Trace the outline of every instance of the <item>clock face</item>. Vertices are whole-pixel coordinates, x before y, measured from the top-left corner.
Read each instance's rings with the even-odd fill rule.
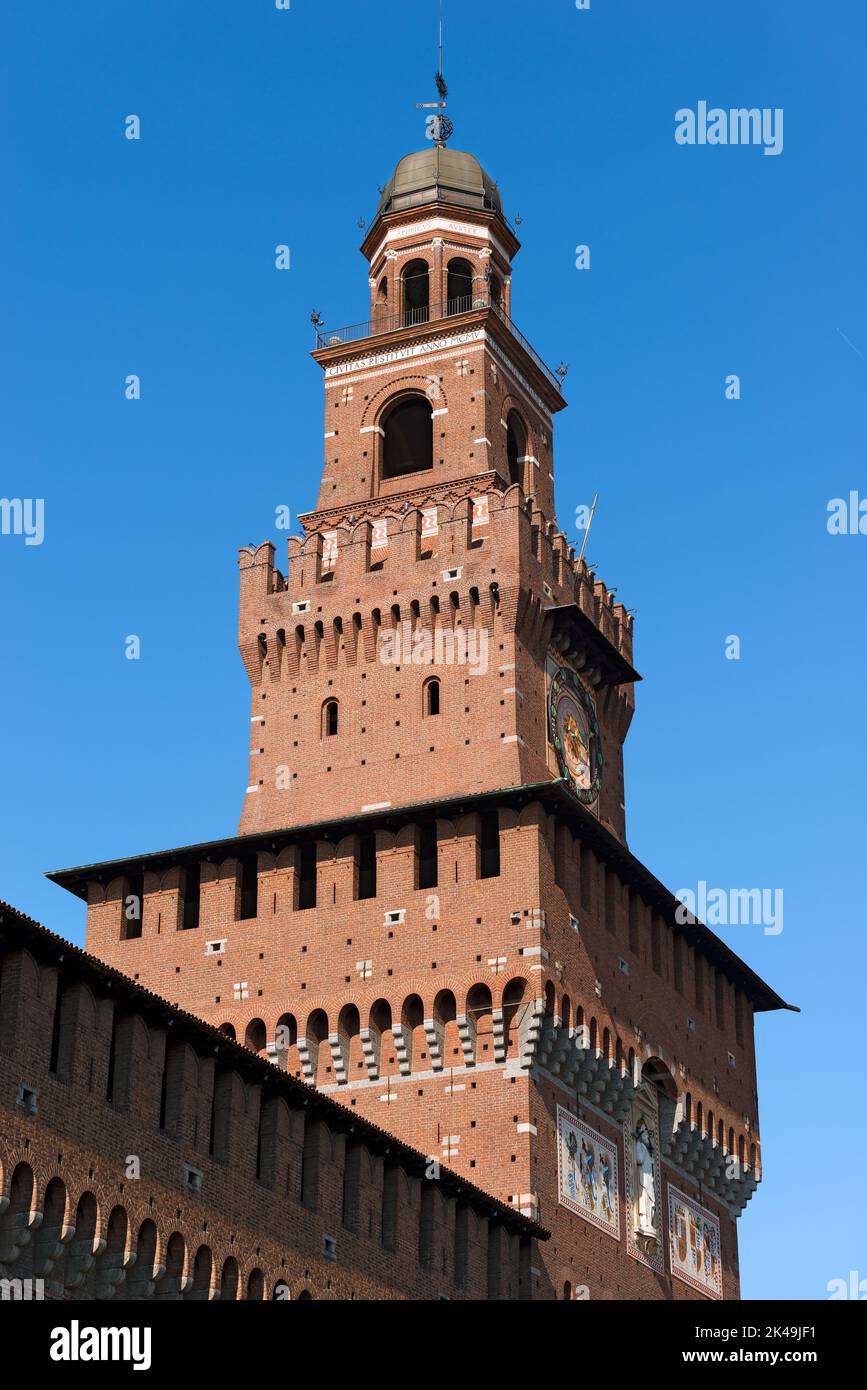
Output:
[[[597,800],[602,778],[602,757],[598,723],[591,699],[572,671],[567,668],[559,668],[553,677],[549,699],[549,736],[554,747],[562,775],[567,778],[574,793],[587,805]]]

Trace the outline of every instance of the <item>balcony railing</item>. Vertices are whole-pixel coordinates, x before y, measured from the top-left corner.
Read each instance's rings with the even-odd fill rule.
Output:
[[[403,328],[438,322],[478,309],[492,309],[503,322],[555,388],[562,393],[562,380],[547,365],[522,333],[518,330],[500,302],[487,294],[470,295],[452,299],[444,303],[405,310],[401,315],[381,315],[364,322],[336,329],[321,326],[316,329],[316,349],[321,350],[344,345],[383,335]]]

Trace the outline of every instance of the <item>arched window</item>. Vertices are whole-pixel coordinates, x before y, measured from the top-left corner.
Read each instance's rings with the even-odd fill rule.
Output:
[[[499,278],[492,273],[489,282],[489,290],[491,303],[497,306],[501,305],[502,295],[502,287]]]
[[[413,395],[402,398],[385,415],[383,423],[383,459],[382,476],[384,480],[433,469],[433,442],[432,405],[426,397]]]
[[[485,1054],[490,1052],[493,1029],[493,1009],[491,991],[485,984],[479,983],[471,987],[467,995],[465,1009],[471,1028],[471,1035],[475,1033],[474,1048],[476,1062],[484,1060]]]
[[[369,1029],[379,1035],[380,1040],[383,1034],[392,1030],[392,1015],[390,1003],[383,999],[378,999],[371,1007],[369,1018]]]
[[[251,1050],[258,1053],[264,1051],[266,1044],[266,1031],[264,1022],[260,1019],[254,1019],[249,1022],[245,1032],[245,1046]]]
[[[507,420],[507,459],[510,483],[524,484],[524,465],[527,452],[527,430],[519,414],[514,410],[509,413]]]
[[[410,1068],[418,1064],[419,1055],[426,1049],[427,1040],[423,1030],[424,1014],[424,1007],[420,996],[413,994],[405,999],[401,1011],[401,1025],[404,1031],[405,1045]]]
[[[431,678],[424,686],[423,712],[425,717],[440,715],[440,682],[438,678]]]
[[[380,304],[387,304],[388,298],[388,281],[386,276],[383,276],[379,282],[377,294],[377,299]]]
[[[184,1299],[192,1301],[211,1301],[213,1281],[213,1256],[209,1247],[203,1245],[198,1248],[194,1261],[192,1285],[183,1294]]]
[[[449,262],[447,270],[447,313],[450,315],[462,313],[472,308],[473,298],[473,269],[469,262],[464,259],[454,259]]]
[[[237,1301],[239,1294],[239,1270],[237,1261],[234,1256],[229,1256],[225,1261],[221,1272],[219,1299],[223,1301]]]
[[[278,1054],[288,1052],[289,1048],[297,1044],[298,1029],[295,1017],[290,1013],[285,1013],[278,1019],[275,1031],[275,1043]]]
[[[519,1046],[521,1027],[525,1018],[530,987],[525,979],[517,978],[508,983],[504,990],[502,1003],[503,1015],[503,1025],[508,1055],[515,1055]]]
[[[403,287],[404,325],[408,326],[427,322],[429,318],[429,267],[425,260],[413,260],[405,268],[402,275]]]
[[[338,1036],[346,1039],[349,1043],[354,1038],[359,1036],[360,1030],[360,1018],[358,1008],[353,1004],[347,1004],[342,1008],[338,1017]]]
[[[159,1300],[176,1300],[181,1297],[181,1291],[184,1281],[184,1269],[186,1261],[186,1250],[183,1236],[178,1232],[173,1232],[168,1242],[164,1259],[165,1273],[156,1286],[155,1298]]]
[[[325,702],[323,706],[322,721],[322,737],[332,737],[338,735],[339,721],[339,705],[337,699],[330,699]]]
[[[307,1037],[308,1045],[312,1043],[321,1044],[328,1036],[329,1029],[327,1016],[322,1009],[317,1009],[309,1016],[307,1028]]]
[[[439,991],[434,1001],[433,1011],[435,1021],[444,1027],[447,1023],[455,1021],[457,1014],[456,998],[452,990],[444,989]]]

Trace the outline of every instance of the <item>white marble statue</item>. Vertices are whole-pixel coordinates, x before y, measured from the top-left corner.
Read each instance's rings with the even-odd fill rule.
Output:
[[[656,1201],[653,1151],[651,1138],[646,1124],[643,1118],[639,1122],[635,1135],[635,1150],[636,1170],[638,1181],[638,1202],[639,1230],[644,1234],[656,1236]]]

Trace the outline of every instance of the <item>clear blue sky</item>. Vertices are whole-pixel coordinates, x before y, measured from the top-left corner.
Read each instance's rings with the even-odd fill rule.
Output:
[[[828,536],[828,499],[866,489],[865,85],[867,25],[863,4],[594,0],[588,13],[566,0],[488,5],[445,0],[453,146],[475,151],[501,185],[508,214],[523,217],[513,291],[514,319],[548,361],[571,364],[556,440],[559,521],[571,535],[575,508],[601,493],[588,556],[636,615],[637,712],[626,750],[630,847],[672,888],[697,884],[784,889],[784,932],[771,938],[752,926],[719,932],[802,1013],[758,1020],[764,1183],[740,1222],[745,1295],[823,1298],[828,1280],[866,1269],[862,1060],[865,951],[865,536]],[[10,0],[2,7],[3,344],[0,496],[45,499],[45,543],[1,536],[3,788],[0,896],[81,942],[84,908],[41,877],[43,870],[234,833],[247,780],[248,690],[236,648],[237,546],[272,536],[276,505],[313,506],[323,453],[321,372],[309,358],[313,307],[334,326],[366,318],[368,289],[358,227],[401,154],[425,144],[416,101],[432,99],[436,0],[293,0],[290,13],[265,0],[152,0],[146,5]],[[767,158],[758,147],[678,147],[673,113],[698,104],[784,108],[784,153]],[[274,270],[275,244],[291,246],[292,270]],[[141,375],[142,401],[123,399],[127,374]],[[576,244],[591,245],[591,270],[575,270]],[[126,635],[141,637],[142,660],[124,659]],[[127,115],[141,117],[141,141],[123,138]],[[728,373],[741,376],[741,400],[724,399]],[[741,637],[741,661],[724,659],[727,635]]]

